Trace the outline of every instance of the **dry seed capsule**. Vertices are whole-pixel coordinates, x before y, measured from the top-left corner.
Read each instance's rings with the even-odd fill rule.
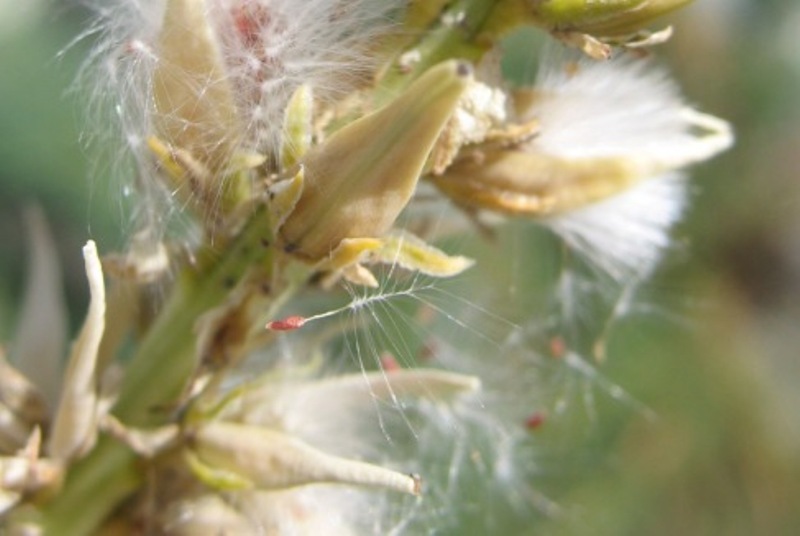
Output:
[[[378,487],[413,494],[419,494],[420,481],[417,477],[402,474],[379,466],[329,455],[290,435],[260,427],[220,421],[216,421],[201,425],[193,434],[189,460],[195,473],[212,486],[222,488],[250,488],[262,490],[275,490],[316,483],[336,483]]]
[[[328,255],[343,239],[381,236],[390,228],[412,195],[426,160],[440,132],[452,114],[462,93],[471,80],[472,68],[464,62],[448,61],[433,67],[389,105],[348,125],[335,133],[322,145],[310,151],[303,160],[305,175],[304,190],[296,206],[281,228],[280,233],[284,249],[310,261],[316,261]]]
[[[473,158],[464,158],[454,164],[442,175],[429,177],[435,185],[459,205],[474,209],[485,209],[510,215],[533,216],[537,217],[555,214],[575,209],[623,191],[639,180],[650,171],[646,163],[623,157],[607,157],[582,159],[571,159],[539,153],[516,150],[499,150],[483,153]]]

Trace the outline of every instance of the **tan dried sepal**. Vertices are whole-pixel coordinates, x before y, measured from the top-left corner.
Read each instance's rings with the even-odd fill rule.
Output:
[[[25,447],[13,456],[0,456],[0,516],[23,499],[35,501],[49,497],[59,490],[63,482],[64,472],[64,467],[59,461],[40,457],[41,435],[39,429],[35,429],[29,438]]]
[[[419,272],[428,275],[438,277],[450,277],[458,274],[468,269],[474,264],[474,260],[461,256],[451,256],[428,244],[421,239],[409,233],[397,233],[383,238],[382,247],[370,255],[370,262],[375,262],[396,265],[408,270]]]
[[[324,259],[315,264],[314,271],[328,273],[321,282],[322,288],[330,288],[341,278],[358,285],[374,288],[378,287],[378,282],[374,275],[361,264],[368,258],[369,254],[381,248],[383,243],[380,239],[372,238],[349,238],[341,241],[337,247]]]
[[[608,60],[612,55],[613,47],[633,50],[644,49],[664,43],[670,39],[673,33],[673,27],[669,26],[654,32],[644,30],[631,34],[609,37],[597,37],[586,33],[565,31],[552,31],[553,36],[566,44],[579,49],[592,58],[598,60]]]
[[[624,36],[620,38],[607,38],[605,42],[629,49],[647,48],[665,43],[673,36],[673,26],[668,26],[660,30],[654,31],[641,30],[642,31]]]
[[[344,268],[341,272],[342,278],[348,282],[353,284],[370,288],[379,288],[379,282],[373,273],[363,265],[359,264],[355,264]],[[322,282],[323,288],[330,287],[335,281],[335,277]]]
[[[105,255],[102,260],[104,270],[109,276],[138,283],[146,284],[153,283],[168,273],[170,266],[169,253],[165,244],[161,241],[154,240],[150,232],[145,231],[135,234],[128,249],[125,253],[120,253]]]
[[[552,36],[565,44],[578,49],[591,58],[597,60],[607,60],[611,58],[612,52],[612,46],[601,39],[587,33],[570,31],[552,31]]]
[[[89,283],[90,295],[89,310],[83,326],[69,356],[66,373],[64,377],[61,396],[53,424],[48,449],[49,455],[56,460],[70,461],[80,457],[94,445],[97,436],[99,395],[97,362],[98,352],[105,328],[105,290],[102,267],[94,241],[89,241],[83,249],[87,279]]]
[[[461,97],[457,107],[439,137],[431,153],[427,167],[435,174],[441,174],[452,162],[462,147],[469,144],[476,144],[486,141],[490,134],[502,128],[507,119],[506,108],[506,94],[501,89],[493,87],[478,81],[472,81],[468,86]]]
[[[41,393],[37,387],[7,361],[4,353],[0,347],[0,453],[11,453],[22,447],[35,426],[43,424],[47,421],[47,409]]]

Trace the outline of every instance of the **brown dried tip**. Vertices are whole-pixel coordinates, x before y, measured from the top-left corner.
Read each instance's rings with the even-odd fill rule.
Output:
[[[266,324],[266,329],[274,331],[292,331],[301,328],[306,322],[306,318],[298,315],[293,315],[283,319],[271,321]]]

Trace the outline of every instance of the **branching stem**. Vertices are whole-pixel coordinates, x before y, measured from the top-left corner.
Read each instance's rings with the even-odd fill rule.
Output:
[[[171,410],[196,364],[195,323],[202,314],[221,303],[230,291],[230,282],[239,282],[251,267],[261,265],[269,269],[273,249],[263,244],[272,244],[267,208],[261,205],[253,214],[241,233],[225,247],[216,251],[207,246],[200,256],[199,267],[186,269],[177,281],[171,297],[156,321],[148,331],[129,365],[114,413],[125,424],[139,426],[158,426],[172,419]],[[50,503],[43,508],[43,524],[46,534],[67,534],[76,536],[92,534],[115,507],[141,485],[144,473],[136,466],[136,455],[123,445],[108,437],[103,437],[90,455],[71,468],[64,490]]]

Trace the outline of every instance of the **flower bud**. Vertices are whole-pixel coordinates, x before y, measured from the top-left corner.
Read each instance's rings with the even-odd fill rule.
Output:
[[[303,84],[293,94],[287,105],[284,120],[284,137],[281,147],[280,161],[284,169],[290,169],[298,163],[311,146],[312,140],[313,105],[313,94],[310,86]]]
[[[239,130],[234,99],[216,38],[210,25],[204,0],[168,0],[157,48],[159,60],[153,75],[153,99],[156,107],[155,126],[158,135],[170,145],[187,151],[213,172],[224,166],[232,154]]]
[[[296,206],[279,231],[284,249],[308,260],[318,260],[329,254],[343,239],[381,236],[387,231],[410,199],[427,158],[440,132],[455,109],[461,95],[471,79],[471,68],[467,63],[448,61],[430,69],[393,102],[374,113],[352,123],[333,134],[325,143],[311,150],[304,159],[305,179],[304,190]]]

